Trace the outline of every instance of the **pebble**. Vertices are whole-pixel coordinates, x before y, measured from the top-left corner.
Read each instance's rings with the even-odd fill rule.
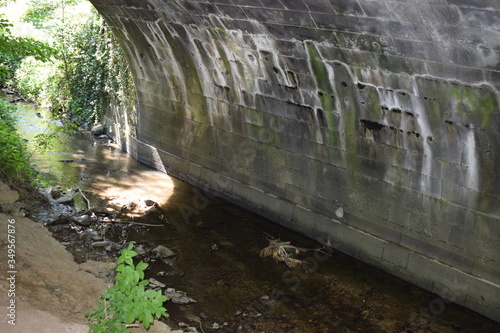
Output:
[[[157,256],[164,258],[167,258],[175,256],[175,254],[173,251],[166,247],[161,245],[159,245],[152,251],[156,252]]]
[[[57,199],[61,197],[62,196],[62,192],[61,190],[56,188],[52,188],[50,192],[50,194],[53,199]]]
[[[173,288],[167,288],[164,293],[168,298],[168,300],[175,304],[184,304],[197,303],[197,301],[189,297],[187,297],[186,293],[182,291],[177,291]]]
[[[90,216],[86,215],[82,215],[80,216],[74,217],[73,219],[76,224],[83,226],[89,226],[92,222]]]
[[[144,248],[140,246],[136,246],[134,249],[134,250],[138,255],[142,255],[146,253],[147,252],[143,249]]]
[[[147,200],[144,200],[145,205],[149,207],[159,205],[154,201],[149,199],[145,199]]]
[[[149,285],[153,288],[165,288],[166,286],[165,284],[153,278],[149,278]]]
[[[105,240],[104,241],[100,241],[94,242],[90,245],[93,247],[106,247],[110,245],[110,242]]]
[[[74,199],[71,197],[67,195],[64,195],[57,199],[56,198],[56,203],[64,205],[73,205],[74,203]]]

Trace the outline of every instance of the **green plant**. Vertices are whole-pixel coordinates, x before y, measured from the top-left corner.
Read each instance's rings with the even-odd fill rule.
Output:
[[[158,291],[150,290],[145,290],[145,286],[150,282],[144,279],[144,270],[147,268],[148,264],[141,261],[135,266],[133,262],[133,257],[137,256],[136,252],[132,250],[134,244],[131,242],[126,249],[122,250],[121,254],[117,261],[118,265],[116,269],[115,284],[101,295],[100,304],[98,308],[86,315],[91,333],[102,333],[107,332],[120,333],[130,332],[127,326],[137,321],[141,322],[147,330],[156,316],[159,320],[162,316],[167,316],[166,310],[162,304],[168,299]]]
[[[21,61],[26,57],[31,56],[43,62],[49,61],[56,51],[45,42],[29,37],[21,37],[15,36],[10,32],[13,25],[5,18],[3,14],[0,14],[0,85],[5,85],[8,81],[12,79],[15,72]]]
[[[38,175],[30,164],[30,155],[27,148],[26,143],[20,136],[15,127],[16,119],[13,114],[13,108],[6,102],[0,99],[0,177],[11,185],[19,189],[28,187],[31,185],[35,185],[38,180]]]

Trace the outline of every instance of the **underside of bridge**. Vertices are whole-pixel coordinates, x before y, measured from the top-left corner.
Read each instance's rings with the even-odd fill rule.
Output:
[[[373,1],[354,0],[90,0],[113,29],[126,54],[134,76],[138,99],[138,117],[131,119],[119,114],[116,133],[132,155],[141,161],[259,213],[345,253],[500,322],[500,114],[500,1],[494,0]],[[122,130],[131,125],[136,136]]]

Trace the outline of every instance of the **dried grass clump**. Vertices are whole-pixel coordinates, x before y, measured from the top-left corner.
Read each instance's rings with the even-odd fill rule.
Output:
[[[295,267],[301,265],[304,261],[293,258],[293,256],[297,255],[300,253],[306,252],[306,250],[290,245],[290,242],[284,242],[277,240],[269,240],[269,245],[265,248],[261,250],[260,255],[262,257],[272,257],[275,261],[279,262],[283,262],[289,267]]]

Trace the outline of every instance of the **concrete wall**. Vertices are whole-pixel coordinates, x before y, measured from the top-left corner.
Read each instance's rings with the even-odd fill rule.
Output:
[[[128,149],[138,159],[258,212],[344,252],[431,291],[500,321],[500,96],[500,2],[496,0],[436,0],[412,1],[324,0],[91,0],[113,28],[127,54],[134,75],[139,101],[137,137],[128,137]]]

